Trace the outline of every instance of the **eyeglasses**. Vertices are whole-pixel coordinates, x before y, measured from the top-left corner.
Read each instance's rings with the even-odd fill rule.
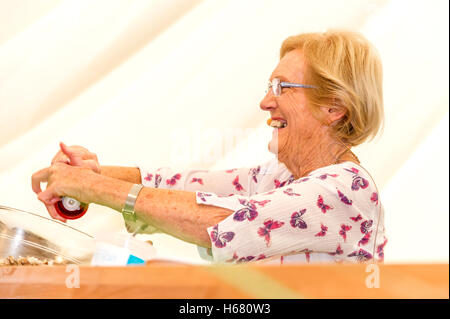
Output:
[[[282,88],[289,88],[293,87],[298,88],[317,88],[317,87],[310,85],[301,84],[286,82],[281,82],[281,80],[277,78],[275,78],[270,82],[269,80],[268,87],[266,93],[271,89],[275,97],[276,96],[280,96],[282,92]]]

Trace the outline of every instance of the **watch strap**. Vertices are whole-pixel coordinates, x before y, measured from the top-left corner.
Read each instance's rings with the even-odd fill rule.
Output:
[[[140,191],[141,191],[144,186],[141,184],[134,184],[131,188],[126,199],[124,206],[122,210],[122,214],[125,220],[128,221],[136,222],[137,218],[136,213],[135,215],[134,208],[135,204]]]

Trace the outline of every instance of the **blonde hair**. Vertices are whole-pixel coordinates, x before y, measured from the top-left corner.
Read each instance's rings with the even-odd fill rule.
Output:
[[[306,78],[307,84],[312,84],[318,89],[304,90],[313,114],[319,116],[318,107],[323,106],[328,106],[332,103],[345,109],[347,114],[340,120],[331,126],[335,136],[351,146],[359,145],[369,138],[373,139],[382,128],[384,120],[382,82],[382,67],[381,60],[376,49],[360,33],[333,30],[322,33],[307,33],[289,37],[281,44],[280,59],[291,50],[300,49],[307,63]]]

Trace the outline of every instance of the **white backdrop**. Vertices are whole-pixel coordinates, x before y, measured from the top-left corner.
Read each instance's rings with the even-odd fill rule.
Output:
[[[280,44],[289,35],[332,28],[346,28],[362,32],[379,50],[383,61],[386,122],[384,133],[373,141],[354,149],[364,166],[369,169],[377,182],[386,211],[386,226],[389,243],[386,248],[386,262],[421,262],[448,261],[448,162],[448,1],[375,0],[317,1],[283,0],[151,0],[103,0],[89,1],[67,0],[14,1],[0,0],[0,204],[46,215],[46,211],[31,190],[30,179],[32,172],[47,166],[58,149],[58,142],[82,145],[97,153],[101,164],[132,166],[140,162],[156,167],[169,166],[180,168],[227,168],[257,163],[269,157],[264,137],[271,130],[264,125],[267,115],[258,108],[267,80],[277,63]],[[104,231],[125,231],[119,214],[103,207],[93,205],[82,219],[70,222],[73,226],[94,235]],[[220,132],[242,130],[242,143],[214,161],[202,161],[195,157],[198,143],[208,149]],[[161,257],[174,256],[190,261],[198,261],[195,247],[164,235],[150,235]],[[189,153],[179,157],[179,131],[186,131]]]

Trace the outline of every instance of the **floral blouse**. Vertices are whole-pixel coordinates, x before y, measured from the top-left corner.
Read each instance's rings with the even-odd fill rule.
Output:
[[[161,168],[154,171],[139,165],[143,186],[176,189],[196,192],[197,204],[218,206],[232,210],[232,214],[217,224],[207,229],[211,240],[211,249],[199,248],[200,256],[217,262],[231,262],[235,263],[255,261],[275,263],[344,262],[364,262],[374,258],[378,261],[383,261],[386,242],[384,225],[384,210],[379,200],[375,184],[366,170],[353,162],[346,162],[317,169],[305,177],[296,179],[283,164],[275,159],[257,167],[234,169],[219,171],[195,170],[182,172],[174,172],[168,168]],[[126,225],[129,230],[132,225]]]

